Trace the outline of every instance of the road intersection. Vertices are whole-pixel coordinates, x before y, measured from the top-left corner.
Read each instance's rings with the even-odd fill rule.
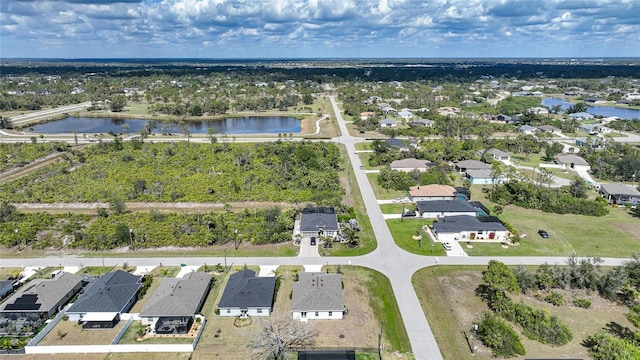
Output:
[[[412,254],[398,247],[394,242],[365,171],[361,170],[362,163],[355,149],[355,144],[364,141],[350,135],[333,95],[330,100],[342,135],[331,140],[345,146],[351,167],[358,183],[363,201],[377,241],[377,248],[367,255],[350,257],[327,257],[309,256],[287,257],[256,257],[230,258],[232,262],[253,265],[267,266],[290,265],[353,265],[371,268],[385,274],[390,280],[412,348],[415,358],[419,360],[441,360],[442,356],[412,284],[411,278],[416,271],[427,266],[442,265],[485,265],[492,259],[497,259],[509,265],[563,264],[567,257],[429,257]],[[181,258],[177,257],[135,258],[88,258],[57,256],[40,258],[0,259],[0,266],[9,267],[38,267],[61,266],[65,267],[100,266],[104,264],[110,266],[127,263],[131,266],[142,267],[152,267],[161,264],[168,266],[179,266],[184,263],[189,266],[222,263],[226,260],[222,257],[197,257]],[[623,264],[626,259],[605,258],[603,265],[614,266]]]

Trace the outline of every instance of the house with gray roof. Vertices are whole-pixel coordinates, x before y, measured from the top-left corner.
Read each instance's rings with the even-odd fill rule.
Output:
[[[320,236],[324,236],[333,237],[337,235],[339,230],[337,218],[334,208],[330,207],[306,207],[302,212],[300,222],[300,232],[303,237]]]
[[[405,142],[400,139],[394,138],[389,138],[384,140],[389,147],[396,148],[397,148],[401,151],[408,151],[409,149]]]
[[[578,170],[582,170],[586,171],[590,169],[589,163],[581,157],[577,155],[571,154],[563,154],[557,156],[555,162],[558,164],[562,165],[565,170],[571,169]]]
[[[192,272],[181,278],[164,278],[158,287],[142,310],[139,315],[142,324],[151,328],[152,332],[159,334],[183,334],[187,333],[193,324],[197,314],[201,309],[210,291],[212,275],[201,272]]]
[[[455,167],[457,171],[464,172],[471,170],[492,169],[492,165],[476,160],[463,160],[456,163],[455,162]]]
[[[636,206],[640,200],[640,190],[639,192],[635,186],[618,183],[608,183],[606,184],[601,184],[599,190],[599,194],[604,198],[611,204],[626,205]]]
[[[291,306],[292,310],[292,319],[304,322],[310,320],[333,319],[343,319],[346,312],[346,308],[343,300],[343,294],[341,274],[329,274],[322,272],[305,272],[300,274],[298,281],[293,283],[292,302]]]
[[[52,279],[36,279],[27,283],[0,305],[0,335],[30,335],[48,319],[55,314],[80,291],[85,284],[82,276],[68,273],[64,273]]]
[[[466,215],[475,216],[477,212],[475,207],[467,202],[459,199],[452,200],[417,201],[416,203],[417,210],[423,218],[438,218],[448,216]]]
[[[138,293],[142,286],[141,276],[131,274],[122,270],[118,270],[100,276],[94,280],[86,287],[78,298],[70,308],[66,312],[70,321],[82,321],[83,328],[110,328],[115,326],[120,320],[120,314],[128,312],[137,300]]]
[[[268,316],[272,313],[274,300],[276,277],[256,277],[256,273],[251,270],[245,269],[230,276],[218,306],[220,316],[237,316],[246,317],[247,315],[254,316]]]
[[[573,113],[569,114],[569,117],[573,119],[585,120],[589,120],[594,118],[594,116],[588,113],[584,112],[579,112],[577,113]]]
[[[431,231],[437,241],[445,242],[454,241],[495,241],[499,242],[507,240],[507,230],[505,226],[494,217],[477,217],[466,215],[459,215],[457,216],[448,216],[439,218],[438,222],[431,224]]]
[[[388,118],[381,120],[378,123],[380,128],[393,128],[397,126],[397,122],[395,120]]]
[[[519,127],[518,130],[519,133],[527,135],[528,134],[534,134],[537,130],[537,128],[533,126],[526,124]]]

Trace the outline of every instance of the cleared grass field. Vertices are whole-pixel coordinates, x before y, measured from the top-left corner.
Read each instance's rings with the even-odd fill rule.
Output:
[[[403,198],[407,196],[407,191],[400,191],[392,189],[391,188],[388,190],[379,185],[377,181],[377,178],[379,174],[375,173],[366,174],[371,185],[377,200],[378,199],[387,200],[399,198]]]

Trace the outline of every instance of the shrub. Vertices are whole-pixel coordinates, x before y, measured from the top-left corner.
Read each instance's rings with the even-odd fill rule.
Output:
[[[640,305],[636,305],[632,307],[630,311],[627,315],[628,320],[634,324],[635,326],[640,328]]]
[[[562,294],[559,293],[554,291],[545,297],[545,301],[552,304],[556,306],[560,306],[564,304],[565,302],[564,298],[563,298]]]
[[[587,309],[590,308],[591,304],[592,304],[590,300],[585,299],[581,298],[577,298],[573,300],[573,303],[575,306]]]
[[[589,337],[585,342],[587,347],[590,348],[590,352],[596,360],[627,359],[640,359],[640,350],[632,344],[624,340],[603,332],[599,332]]]
[[[515,330],[503,320],[494,314],[489,312],[485,312],[478,326],[477,336],[479,340],[483,342],[487,347],[491,348],[494,356],[509,357],[526,354],[525,350]]]

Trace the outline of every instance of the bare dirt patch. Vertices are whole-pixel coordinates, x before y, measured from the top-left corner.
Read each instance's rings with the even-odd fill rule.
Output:
[[[489,359],[494,358],[490,350],[477,341],[478,350],[475,355],[471,354],[470,345],[472,341],[471,326],[481,315],[483,311],[489,311],[487,305],[475,295],[475,290],[482,281],[481,272],[485,267],[443,268],[435,269],[431,268],[421,270],[414,275],[413,282],[439,346],[445,358],[456,359]],[[535,308],[557,315],[560,320],[571,328],[575,338],[565,346],[555,347],[530,340],[520,335],[527,354],[519,359],[530,358],[591,358],[586,347],[581,344],[587,337],[604,328],[611,322],[632,328],[625,315],[628,309],[605,300],[594,294],[588,294],[582,291],[557,291],[563,294],[566,304],[561,306],[554,306],[535,298],[532,294],[514,296],[514,301],[520,301]],[[593,302],[590,309],[584,309],[572,306],[573,297],[586,298]],[[518,332],[518,327],[514,326]]]

